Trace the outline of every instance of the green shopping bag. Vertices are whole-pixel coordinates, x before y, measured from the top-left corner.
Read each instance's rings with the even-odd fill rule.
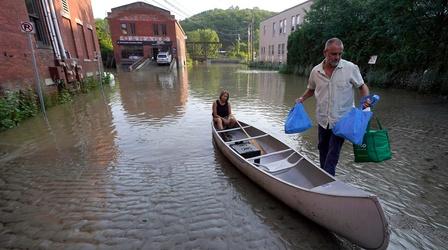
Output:
[[[387,130],[383,129],[378,118],[375,117],[376,121],[377,121],[378,129],[376,130],[371,129],[369,121],[369,123],[361,145],[353,145],[354,154],[355,158],[355,162],[379,162],[391,159],[391,152],[388,134]]]

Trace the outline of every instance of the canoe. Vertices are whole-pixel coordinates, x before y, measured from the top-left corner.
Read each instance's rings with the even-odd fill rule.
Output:
[[[240,126],[234,128],[217,131],[212,122],[212,128],[213,140],[219,149],[238,169],[252,180],[274,196],[295,210],[329,230],[366,249],[386,249],[389,243],[389,227],[382,208],[377,196],[349,185],[336,179],[292,148],[274,137],[244,122],[240,122]]]

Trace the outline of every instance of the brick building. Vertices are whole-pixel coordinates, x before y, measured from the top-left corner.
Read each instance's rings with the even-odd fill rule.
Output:
[[[1,0],[0,6],[0,92],[4,90],[15,90],[35,86],[31,52],[28,43],[27,35],[20,30],[21,21],[33,21],[36,33],[32,36],[32,41],[35,51],[38,67],[38,71],[41,79],[44,92],[51,92],[57,89],[57,82],[71,83],[99,72],[99,66],[97,58],[99,47],[90,0]]]
[[[182,28],[173,15],[167,10],[142,2],[137,2],[114,8],[109,12],[107,17],[112,39],[115,59],[117,64],[130,64],[143,57],[148,58],[155,58],[159,52],[168,51],[173,55],[173,59],[177,59],[179,65],[184,65],[186,61],[186,49],[185,42],[186,36]]]

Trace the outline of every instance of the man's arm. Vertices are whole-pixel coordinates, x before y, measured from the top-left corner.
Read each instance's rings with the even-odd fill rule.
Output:
[[[369,89],[367,85],[365,84],[361,85],[358,89],[359,89],[359,92],[361,97],[368,96],[369,94]],[[363,102],[363,108],[371,107],[370,106],[371,100],[367,98],[365,102],[364,104]]]
[[[365,96],[369,95],[369,89],[367,85],[365,84],[361,85],[358,89],[359,89],[359,92],[362,97]]]
[[[305,100],[314,95],[314,89],[311,89],[307,88],[307,89],[302,96],[296,99],[296,103],[303,103]]]

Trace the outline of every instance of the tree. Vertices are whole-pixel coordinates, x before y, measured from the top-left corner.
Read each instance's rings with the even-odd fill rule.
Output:
[[[288,38],[288,68],[307,74],[306,69],[322,60],[322,51],[325,41],[332,37],[340,37],[344,43],[344,57],[360,65],[367,77],[369,82],[376,81],[386,85],[414,88],[424,91],[433,91],[440,90],[448,92],[447,74],[448,69],[445,62],[448,57],[448,0],[397,0],[393,1],[385,0],[315,0],[306,17],[305,23]],[[378,60],[374,68],[368,67],[367,63],[371,55],[378,55]]]
[[[218,49],[222,46],[219,43],[219,39],[218,35],[215,30],[207,29],[198,29],[198,30],[187,32],[187,41],[190,46],[187,46],[188,52],[193,59],[205,59],[213,57],[217,57],[218,53]]]
[[[113,56],[113,46],[112,42],[108,23],[106,19],[95,19],[96,32],[98,37],[102,60],[103,58],[103,63],[105,63],[110,60]]]
[[[201,29],[206,29],[208,28],[216,31],[225,50],[229,50],[238,39],[240,35],[240,40],[247,41],[247,31],[249,24],[253,22],[256,36],[258,35],[258,31],[261,21],[276,13],[273,12],[262,10],[258,8],[248,9],[240,9],[237,7],[231,7],[225,10],[221,9],[215,9],[206,11],[193,16],[180,22],[183,28],[186,32]],[[258,49],[258,39],[254,38],[254,47]]]

